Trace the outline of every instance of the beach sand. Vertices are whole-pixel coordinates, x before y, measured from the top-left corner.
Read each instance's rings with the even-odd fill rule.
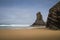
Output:
[[[44,29],[33,28],[31,29],[0,29],[0,40],[56,40],[60,39],[60,31],[58,30],[52,30],[46,29],[42,28]]]

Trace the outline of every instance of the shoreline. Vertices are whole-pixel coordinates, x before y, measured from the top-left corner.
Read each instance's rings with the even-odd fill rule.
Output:
[[[34,28],[39,29],[45,29],[46,27],[45,26],[41,26],[35,27],[37,26],[31,27],[33,26],[21,27],[16,27],[18,26],[14,27],[10,27],[6,26],[8,27],[1,27],[0,29],[4,29],[2,30],[7,29],[36,29]]]

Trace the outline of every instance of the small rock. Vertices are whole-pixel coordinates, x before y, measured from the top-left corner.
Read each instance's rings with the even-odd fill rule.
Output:
[[[36,15],[36,21],[31,25],[34,26],[44,26],[45,24],[45,23],[42,18],[42,16],[40,12],[39,11]]]

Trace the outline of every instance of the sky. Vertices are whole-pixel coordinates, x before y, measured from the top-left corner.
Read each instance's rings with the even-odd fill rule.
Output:
[[[24,25],[25,24],[30,25],[34,23],[36,19],[36,14],[37,12],[41,12],[42,16],[43,16],[43,20],[46,22],[49,11],[49,9],[59,1],[60,0],[0,0],[0,24],[23,24]]]

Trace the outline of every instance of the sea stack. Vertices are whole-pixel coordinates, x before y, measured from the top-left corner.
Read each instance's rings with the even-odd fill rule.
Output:
[[[36,15],[36,21],[31,25],[34,26],[44,26],[45,24],[45,23],[42,18],[42,16],[40,12],[39,11]]]
[[[60,1],[50,9],[49,12],[48,16],[47,21],[46,27],[50,29],[56,29],[54,30],[60,29]]]

